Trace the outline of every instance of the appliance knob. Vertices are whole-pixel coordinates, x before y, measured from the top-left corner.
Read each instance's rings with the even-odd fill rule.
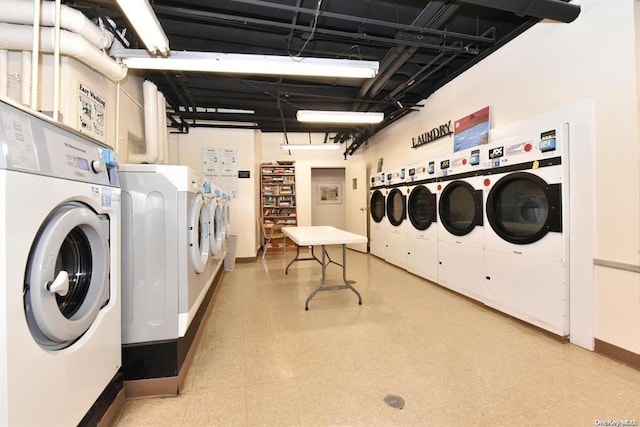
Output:
[[[104,166],[103,162],[98,160],[94,160],[91,164],[93,172],[97,174],[99,174],[103,172],[104,170]]]

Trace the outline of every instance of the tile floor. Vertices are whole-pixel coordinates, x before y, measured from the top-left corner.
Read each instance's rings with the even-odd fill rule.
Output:
[[[607,420],[640,420],[640,372],[571,344],[564,344],[518,322],[489,310],[373,257],[348,250],[348,275],[364,298],[361,307],[351,290],[320,292],[311,302],[309,311],[304,310],[304,301],[319,279],[320,267],[312,262],[296,263],[285,277],[284,267],[294,254],[269,253],[266,263],[238,263],[223,279],[201,343],[187,377],[185,393],[178,397],[127,401],[116,425],[121,426],[257,426],[402,425],[406,426],[457,425],[546,425],[593,426]],[[401,396],[406,403],[402,410],[388,406],[382,399],[389,394]],[[340,268],[329,266],[328,277],[340,279]]]

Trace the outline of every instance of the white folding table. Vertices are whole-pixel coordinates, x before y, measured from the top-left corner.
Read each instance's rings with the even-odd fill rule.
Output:
[[[368,237],[345,231],[331,226],[302,226],[300,227],[283,227],[282,232],[294,242],[298,247],[295,258],[288,265],[285,271],[286,274],[290,266],[295,262],[299,261],[314,260],[319,262],[322,266],[322,272],[321,281],[308,297],[305,303],[305,310],[308,310],[308,306],[311,299],[320,291],[343,289],[351,289],[358,297],[358,303],[362,305],[362,298],[358,291],[346,280],[346,244],[366,243]],[[326,276],[326,268],[330,263],[334,263],[342,267],[343,272],[342,277],[344,284],[327,286],[325,282]],[[312,251],[312,258],[300,258],[299,246],[322,246],[322,260],[318,259]],[[327,245],[342,245],[342,265],[331,260],[326,251]]]

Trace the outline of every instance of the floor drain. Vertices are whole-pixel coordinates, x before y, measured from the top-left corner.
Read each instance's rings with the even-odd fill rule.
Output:
[[[397,395],[390,394],[386,396],[385,396],[383,400],[385,403],[391,407],[398,409],[403,409],[405,402],[403,398]]]

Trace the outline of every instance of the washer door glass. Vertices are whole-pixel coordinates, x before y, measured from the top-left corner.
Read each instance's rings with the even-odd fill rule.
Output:
[[[72,202],[58,207],[48,216],[40,230],[31,249],[25,279],[24,305],[28,325],[34,339],[43,347],[50,349],[60,349],[69,346],[84,334],[96,319],[101,308],[109,299],[109,221],[107,217],[99,215],[86,205]]]
[[[217,203],[216,199],[211,199],[210,202],[209,220],[210,228],[210,252],[214,257],[218,257],[221,251],[224,231],[223,230],[222,213],[220,205]]]
[[[414,188],[409,195],[408,206],[408,216],[413,226],[418,230],[427,230],[432,223],[436,222],[436,196],[426,187],[421,185]]]
[[[209,210],[204,206],[204,202],[201,194],[197,194],[192,200],[189,213],[188,238],[191,262],[193,268],[196,273],[202,273],[206,267],[209,255]]]
[[[389,193],[386,200],[387,206],[386,205],[387,210],[386,212],[390,223],[395,226],[399,226],[403,221],[406,217],[406,211],[405,198],[400,189],[394,188]]]
[[[370,205],[370,210],[372,219],[377,223],[381,222],[385,215],[385,198],[383,194],[380,190],[375,190],[371,196]]]
[[[487,197],[487,216],[492,229],[506,241],[518,244],[528,244],[539,240],[550,231],[561,231],[560,184],[550,185],[538,176],[528,173],[520,172],[505,176],[496,182]]]
[[[468,183],[464,181],[453,181],[444,188],[440,197],[439,206],[440,218],[443,226],[452,234],[459,236],[467,235],[473,230],[475,226],[482,224],[482,202],[475,189]]]

